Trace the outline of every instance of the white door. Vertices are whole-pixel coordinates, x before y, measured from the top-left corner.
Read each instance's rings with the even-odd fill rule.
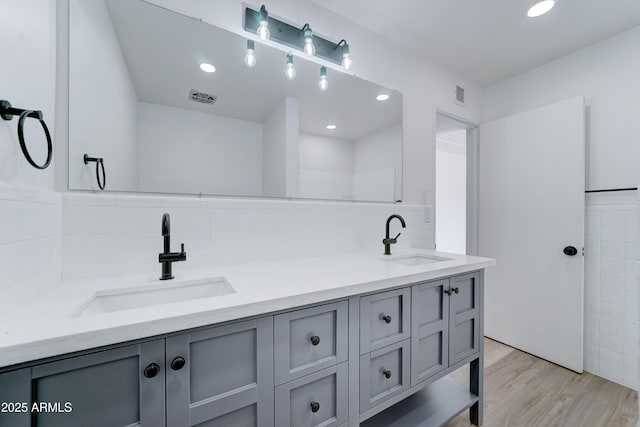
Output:
[[[583,372],[583,262],[582,251],[584,239],[585,137],[584,100],[579,97],[481,124],[480,129],[479,158],[479,255],[496,258],[497,266],[486,270],[485,303],[485,335],[575,371]],[[572,256],[563,253],[572,251],[569,247],[576,247],[577,254]]]

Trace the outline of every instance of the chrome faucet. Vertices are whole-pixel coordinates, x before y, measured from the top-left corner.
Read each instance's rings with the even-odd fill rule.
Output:
[[[184,243],[181,244],[181,251],[172,253],[170,250],[170,217],[168,213],[164,213],[162,219],[162,235],[164,239],[164,252],[159,254],[159,261],[162,265],[162,274],[159,280],[166,280],[173,279],[172,270],[172,262],[186,261],[186,253],[184,250]]]
[[[384,240],[383,238],[383,243],[385,247],[384,255],[391,255],[390,249],[391,245],[397,243],[397,239],[401,234],[400,232],[395,238],[391,239],[389,235],[390,229],[389,231],[391,219],[397,218],[401,222],[402,228],[406,228],[406,224],[404,220],[400,215],[395,214],[390,216],[387,220],[386,225],[386,235]]]

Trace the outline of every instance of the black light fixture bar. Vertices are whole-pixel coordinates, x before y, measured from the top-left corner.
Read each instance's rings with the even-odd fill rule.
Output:
[[[270,39],[292,48],[303,51],[304,47],[304,33],[302,29],[288,24],[272,17],[268,15],[268,24],[270,32]],[[342,64],[342,48],[337,44],[320,37],[314,32],[313,37],[313,41],[316,48],[315,56],[340,65]],[[256,33],[259,26],[260,18],[260,12],[245,6],[244,29],[249,32]]]

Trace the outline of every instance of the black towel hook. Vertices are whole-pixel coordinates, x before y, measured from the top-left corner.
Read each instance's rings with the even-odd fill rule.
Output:
[[[103,158],[97,158],[91,157],[87,154],[84,154],[84,164],[88,164],[90,162],[96,162],[96,177],[99,189],[104,190],[106,183],[106,175]],[[102,179],[100,176],[100,169],[101,171]]]
[[[10,102],[6,100],[0,100],[0,117],[7,121],[12,120],[14,115],[19,115],[18,126],[18,137],[21,149],[26,159],[34,168],[42,170],[47,168],[51,164],[53,150],[51,136],[47,126],[44,120],[42,111],[36,110],[28,110],[13,108]],[[47,140],[47,156],[46,160],[42,165],[38,165],[32,158],[26,146],[24,138],[24,123],[27,117],[35,118],[40,122]]]

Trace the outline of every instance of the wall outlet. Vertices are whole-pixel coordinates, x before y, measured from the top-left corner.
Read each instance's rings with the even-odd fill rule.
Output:
[[[431,223],[432,221],[432,210],[433,212],[432,206],[428,206],[425,208],[425,212],[424,223]]]

